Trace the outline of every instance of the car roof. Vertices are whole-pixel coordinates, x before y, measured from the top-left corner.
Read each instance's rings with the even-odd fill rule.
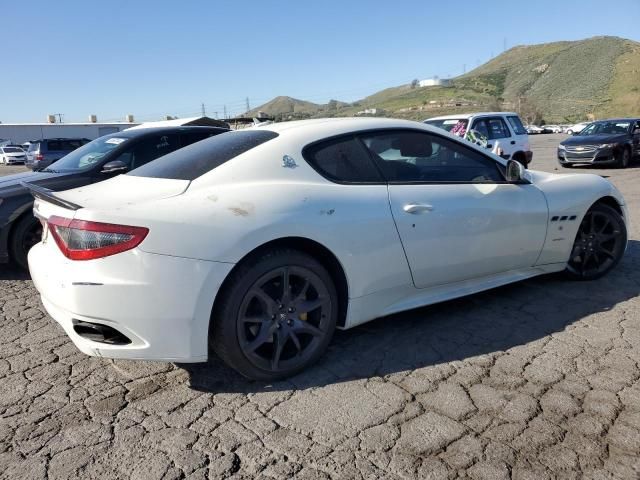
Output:
[[[206,131],[227,131],[230,130],[222,127],[204,126],[176,126],[174,127],[152,127],[141,129],[128,129],[118,132],[114,132],[113,134],[105,135],[105,137],[123,137],[130,138],[146,136],[161,133],[172,133]]]
[[[428,118],[424,121],[437,120],[460,119],[468,119],[472,117],[481,116],[503,116],[501,115],[517,116],[517,113],[513,112],[474,112],[472,113],[467,113],[447,115]]]
[[[594,123],[611,122],[630,121],[628,122],[635,121],[640,121],[640,118],[612,118],[610,119],[605,119],[597,120],[590,122],[581,122],[584,123]]]
[[[338,118],[325,118],[273,123],[265,125],[260,125],[250,128],[270,130],[279,133],[286,131],[314,129],[319,127],[330,128],[334,128],[338,130],[347,130],[351,129],[355,130],[378,129],[383,128],[416,127],[416,124],[423,126],[418,122],[407,120],[395,119],[376,117],[342,117]]]

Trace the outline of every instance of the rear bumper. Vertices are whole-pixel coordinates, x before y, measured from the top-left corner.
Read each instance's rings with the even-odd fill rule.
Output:
[[[33,281],[50,316],[59,323],[76,346],[85,354],[111,358],[188,362],[206,361],[208,353],[208,330],[211,311],[216,294],[233,265],[228,264],[146,253],[136,249],[101,259],[88,261],[72,261],[63,256],[54,243],[38,244],[29,251],[29,266]],[[109,344],[87,338],[74,330],[74,323],[85,322],[111,327],[131,341],[126,344]]]

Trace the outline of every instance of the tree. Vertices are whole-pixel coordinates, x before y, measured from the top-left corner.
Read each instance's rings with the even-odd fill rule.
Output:
[[[419,84],[419,80],[417,79],[415,79],[411,81],[410,87],[411,89],[415,89]]]
[[[527,124],[539,124],[542,120],[542,114],[536,104],[528,97],[522,96],[517,98],[516,106],[517,106],[516,110],[519,115],[523,121]]]

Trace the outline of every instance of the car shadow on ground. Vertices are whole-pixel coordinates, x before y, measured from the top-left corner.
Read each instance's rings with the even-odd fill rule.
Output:
[[[30,280],[31,278],[29,272],[21,269],[11,264],[0,264],[0,280],[11,281],[17,281]]]
[[[338,382],[389,375],[506,350],[536,341],[556,332],[560,332],[585,317],[610,310],[619,303],[635,298],[640,292],[640,241],[630,241],[627,252],[621,263],[605,277],[593,282],[579,282],[567,280],[560,274],[546,275],[459,299],[382,318],[349,330],[336,332],[328,351],[320,362],[288,380],[269,384],[246,380],[214,356],[207,363],[178,365],[188,372],[192,389],[213,393],[224,392],[248,393],[318,387]]]

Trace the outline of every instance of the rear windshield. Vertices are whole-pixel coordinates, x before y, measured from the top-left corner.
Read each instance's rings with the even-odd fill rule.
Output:
[[[184,148],[168,154],[152,162],[131,171],[128,175],[157,178],[188,180],[193,180],[241,154],[246,152],[278,136],[276,132],[254,129],[227,132],[193,144]]]
[[[16,147],[3,147],[4,152],[7,153],[23,153],[25,152],[21,149]]]

